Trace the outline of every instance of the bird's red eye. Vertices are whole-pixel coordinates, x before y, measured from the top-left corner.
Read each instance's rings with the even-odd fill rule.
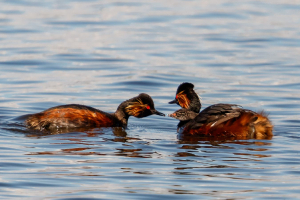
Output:
[[[176,95],[176,100],[178,97],[178,95]]]
[[[148,104],[146,108],[149,109],[150,109],[150,106]]]

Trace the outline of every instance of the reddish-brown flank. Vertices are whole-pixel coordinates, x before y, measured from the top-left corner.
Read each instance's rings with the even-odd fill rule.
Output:
[[[247,139],[251,138],[262,139],[266,139],[272,137],[272,131],[273,127],[267,117],[264,113],[244,112],[238,117],[233,118],[218,125],[214,126],[214,123],[205,124],[197,129],[191,129],[188,125],[183,129],[182,134],[185,135],[217,137],[234,137],[238,139]]]
[[[49,109],[43,112],[31,115],[26,121],[26,125],[30,128],[41,130],[47,129],[60,128],[69,127],[67,128],[80,127],[87,127],[91,126],[104,127],[114,126],[114,121],[112,117],[103,112],[98,111],[94,111],[86,109],[71,108],[66,107],[66,108],[61,107],[59,108],[55,108]]]

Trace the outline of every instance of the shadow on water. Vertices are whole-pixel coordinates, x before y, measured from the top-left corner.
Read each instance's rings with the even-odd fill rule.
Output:
[[[151,151],[147,151],[148,145],[144,143],[140,144],[141,138],[128,136],[127,131],[120,127],[104,128],[80,128],[58,129],[52,132],[46,131],[43,132],[34,130],[27,129],[23,122],[27,117],[29,115],[24,115],[8,121],[0,123],[0,128],[10,133],[17,134],[23,134],[26,138],[39,139],[49,138],[55,141],[66,141],[59,143],[62,145],[59,151],[41,151],[28,153],[28,155],[96,155],[101,156],[110,155],[130,157],[151,158],[156,152],[155,150]],[[235,138],[219,138],[197,137],[188,137],[178,136],[177,145],[178,143],[178,149],[185,151],[176,153],[173,157],[207,157],[207,155],[199,155],[199,152],[208,153],[210,149],[226,150],[230,150],[234,151],[241,148],[241,146],[251,146],[244,148],[249,152],[253,151],[256,154],[246,153],[233,153],[234,155],[253,156],[260,158],[268,157],[270,155],[258,154],[258,152],[263,152],[268,150],[267,148],[263,148],[263,146],[269,146],[272,144],[266,140],[238,140]],[[114,151],[112,152],[103,153],[101,146],[105,143],[121,143],[123,146],[117,145]],[[233,147],[233,144],[238,146]],[[81,147],[77,147],[78,144]]]
[[[61,147],[59,151],[48,151],[32,152],[27,155],[98,155],[102,156],[109,155],[121,156],[130,157],[137,157],[144,158],[151,157],[152,152],[147,152],[143,151],[142,147],[135,147],[130,145],[136,141],[141,141],[141,139],[137,137],[130,137],[124,128],[120,127],[96,128],[71,128],[59,129],[52,131],[40,131],[27,129],[23,122],[27,117],[29,115],[24,115],[5,122],[0,123],[0,129],[4,130],[10,134],[23,134],[27,138],[36,139],[40,139],[42,140],[46,138],[52,139],[54,141],[66,141],[64,142],[60,142]],[[116,143],[122,143],[124,148],[120,147],[120,145],[116,145],[115,151],[107,153],[103,153],[101,147],[103,143],[107,144]],[[70,147],[73,146],[79,146],[81,147]]]
[[[121,128],[81,128],[55,131],[51,133],[28,130],[22,122],[26,119],[26,115],[4,122],[0,122],[0,128],[10,134],[24,135],[23,140],[28,140],[23,145],[29,144],[29,150],[23,152],[23,156],[35,161],[39,159],[41,170],[48,174],[52,173],[60,178],[58,182],[56,177],[52,187],[56,187],[65,182],[72,185],[71,181],[75,176],[78,183],[97,183],[97,189],[90,185],[92,191],[104,193],[117,190],[105,185],[111,184],[118,188],[120,179],[129,180],[127,191],[139,191],[153,191],[146,186],[142,184],[141,180],[147,181],[154,179],[156,180],[148,183],[150,188],[159,188],[158,184],[170,179],[175,184],[164,187],[165,193],[174,195],[183,194],[201,195],[217,197],[219,193],[211,189],[215,187],[231,189],[225,185],[239,181],[266,181],[258,176],[252,176],[248,177],[243,174],[243,169],[249,173],[257,170],[254,166],[258,163],[265,162],[273,156],[270,151],[271,142],[267,140],[244,140],[224,139],[212,140],[212,138],[181,138],[170,140],[157,139],[153,141],[143,138],[143,131],[148,132],[147,128],[139,132],[138,127],[131,127],[125,130]],[[248,189],[235,185],[236,194],[241,193],[258,192],[258,189]],[[196,184],[188,187],[184,185],[191,182]],[[37,166],[29,163],[27,168]],[[138,132],[137,136],[131,136],[134,132]],[[38,184],[42,181],[34,179]],[[202,187],[201,191],[196,185]],[[267,171],[263,169],[261,173]]]
[[[270,148],[272,145],[272,136],[264,139],[247,139],[231,137],[212,137],[190,136],[179,134],[177,143],[181,146],[178,147],[179,152],[174,155],[174,161],[179,162],[184,160],[185,161],[190,160],[188,161],[194,162],[199,159],[203,166],[187,167],[181,167],[177,168],[175,173],[186,174],[186,170],[197,169],[203,169],[210,168],[208,169],[229,168],[239,168],[239,165],[231,163],[233,162],[242,161],[259,162],[264,160],[264,158],[270,158],[272,155]],[[208,163],[204,160],[216,159],[217,161],[220,156],[219,163],[215,164]],[[222,162],[220,164],[220,161],[224,161],[226,164]],[[211,177],[214,175],[207,175]]]

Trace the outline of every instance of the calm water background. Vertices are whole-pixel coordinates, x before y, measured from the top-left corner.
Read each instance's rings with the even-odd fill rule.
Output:
[[[227,0],[199,1],[195,0],[179,1],[109,1],[91,0],[87,1],[69,0],[62,1],[50,0],[40,1],[34,0],[22,1],[0,1],[0,193],[0,199],[71,199],[76,198],[121,199],[157,199],[162,198],[187,199],[253,199],[296,198],[300,196],[299,121],[300,105],[300,1],[283,1],[275,0],[238,2]],[[88,130],[56,135],[44,135],[26,130],[18,116],[38,112],[53,106],[72,103],[88,105],[113,113],[122,101],[143,92],[150,94],[154,99],[157,110],[168,114],[179,108],[166,103],[174,98],[177,85],[185,81],[192,82],[202,99],[203,107],[216,103],[235,103],[257,111],[263,109],[267,111],[275,127],[274,137],[270,140],[224,141],[186,141],[178,139],[176,132],[177,121],[166,117],[152,116],[142,119],[130,118],[127,131],[109,128]]]

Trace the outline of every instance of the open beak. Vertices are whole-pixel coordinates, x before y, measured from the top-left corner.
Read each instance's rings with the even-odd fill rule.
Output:
[[[178,103],[177,99],[173,99],[175,100],[169,102],[169,104],[172,104],[177,103],[178,105]]]
[[[152,112],[152,114],[163,116],[164,116],[166,115],[156,110],[151,110]]]

